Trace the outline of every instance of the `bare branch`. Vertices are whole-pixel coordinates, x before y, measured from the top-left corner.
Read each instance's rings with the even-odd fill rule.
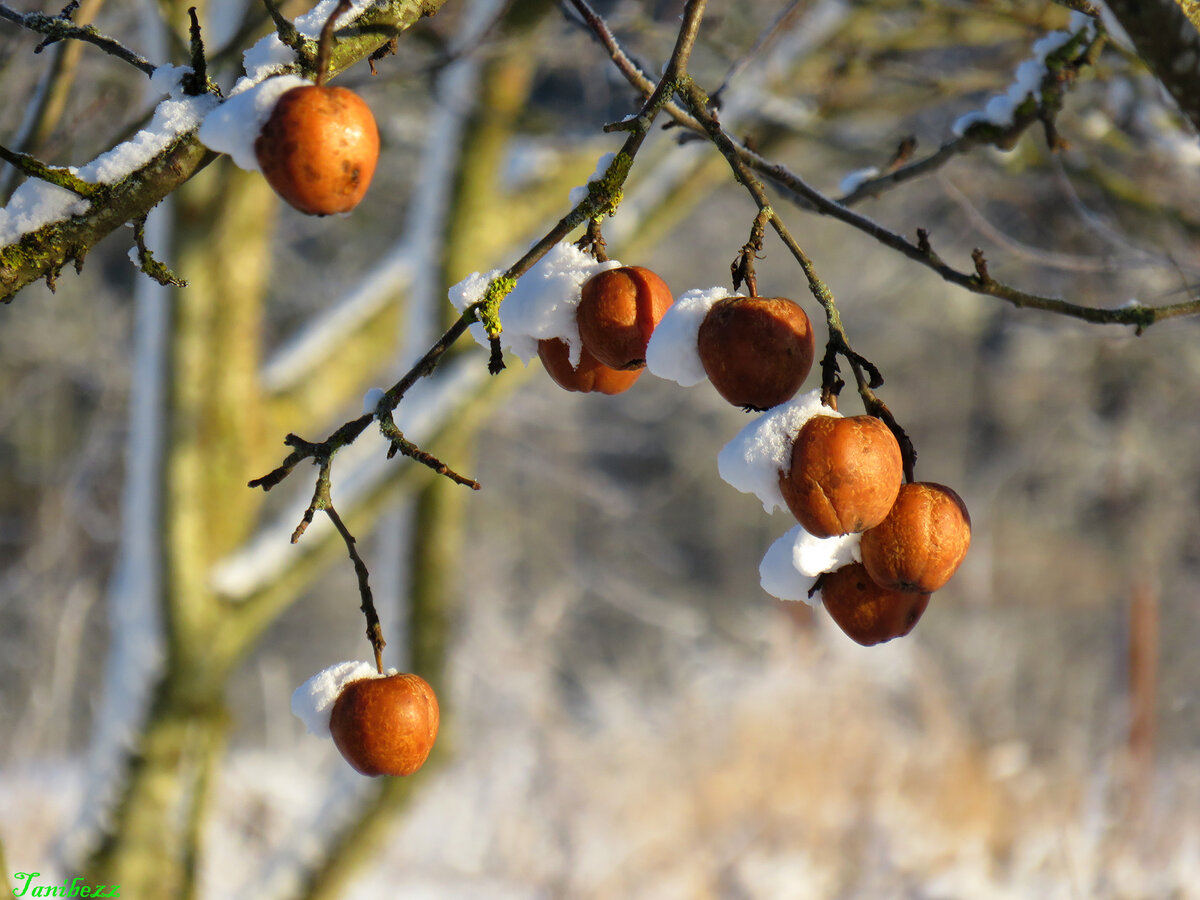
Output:
[[[1200,314],[1200,298],[1157,307],[1131,303],[1116,309],[1103,309],[1027,292],[994,280],[984,284],[976,274],[956,269],[945,263],[932,249],[927,231],[918,228],[918,242],[914,243],[849,208],[850,204],[879,191],[885,184],[902,182],[926,173],[942,165],[950,158],[980,143],[990,143],[992,135],[968,132],[963,139],[945,145],[932,155],[863,185],[846,198],[846,203],[836,202],[811,186],[786,167],[768,160],[724,132],[724,145],[732,149],[748,168],[766,177],[782,189],[786,197],[798,207],[832,217],[868,235],[886,246],[935,271],[945,280],[972,292],[1000,299],[1020,308],[1033,308],[1098,324],[1133,325],[1139,333],[1152,324],[1170,318]],[[565,0],[579,11],[590,30],[606,48],[615,65],[634,87],[643,91],[647,76],[633,65],[603,21],[584,0]],[[672,103],[663,107],[678,123],[694,130],[705,131],[702,121]],[[1020,126],[1022,130],[1040,118],[1035,116]]]
[[[152,75],[155,69],[154,65],[116,40],[103,34],[91,25],[75,26],[67,16],[48,16],[40,12],[20,13],[0,3],[0,17],[36,33],[45,35],[48,39],[40,44],[37,52],[49,44],[59,40],[72,39],[93,44],[107,53],[135,67],[147,75]]]

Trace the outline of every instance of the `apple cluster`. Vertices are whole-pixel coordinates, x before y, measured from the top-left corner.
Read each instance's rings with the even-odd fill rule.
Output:
[[[818,414],[810,417],[793,437],[787,466],[778,471],[780,494],[804,531],[818,539],[835,539],[858,534],[860,560],[819,575],[818,585],[826,610],[846,634],[861,645],[874,645],[909,633],[925,611],[931,594],[948,582],[964,558],[970,542],[970,518],[964,503],[951,488],[932,482],[903,482],[903,462],[899,444],[885,422],[871,415],[844,417]]]
[[[869,415],[846,417],[821,404],[819,390],[797,396],[812,367],[816,348],[811,322],[801,307],[789,299],[730,295],[721,288],[687,291],[676,300],[662,279],[644,267],[596,262],[573,245],[561,244],[521,280],[504,305],[505,345],[528,360],[530,340],[552,380],[569,391],[619,394],[631,387],[645,369],[688,387],[707,378],[722,397],[734,405],[763,414],[723,450],[717,461],[724,480],[759,496],[767,510],[786,506],[799,524],[769,551],[760,570],[764,589],[780,598],[810,600],[817,593],[835,622],[856,642],[870,646],[909,633],[924,612],[931,594],[945,584],[963,560],[970,541],[970,519],[962,499],[949,487],[931,482],[905,483],[902,453],[895,435],[882,419]],[[451,298],[461,309],[478,299],[491,276],[475,274],[451,290]]]

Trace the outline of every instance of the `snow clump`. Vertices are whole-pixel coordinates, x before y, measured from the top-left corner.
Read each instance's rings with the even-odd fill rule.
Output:
[[[538,340],[558,338],[568,343],[570,364],[578,366],[582,349],[575,317],[583,283],[599,272],[622,266],[618,260],[599,262],[570,242],[561,242],[554,247],[520,279],[501,305],[501,347],[527,363],[537,354]],[[483,299],[490,281],[502,273],[500,269],[485,274],[474,273],[450,289],[449,300],[460,311]],[[481,345],[488,346],[488,338],[481,324],[471,325],[471,333]]]
[[[668,309],[652,333],[646,352],[646,363],[648,371],[657,377],[674,381],[684,387],[690,387],[708,378],[698,353],[698,338],[700,326],[710,309],[719,300],[732,295],[723,286],[706,289],[692,289],[680,295]]]
[[[814,606],[820,603],[820,593],[810,597],[809,593],[817,577],[824,573],[835,571],[853,562],[861,561],[860,543],[862,535],[854,533],[824,539],[815,537],[798,524],[771,545],[759,566],[760,585],[767,593],[785,601],[802,601]]]
[[[228,154],[236,165],[247,171],[260,171],[254,144],[283,93],[297,87],[311,84],[295,75],[284,75],[270,78],[233,95],[205,118],[198,133],[199,140],[211,150]]]
[[[839,412],[821,404],[821,389],[814,389],[768,411],[743,428],[718,454],[718,466],[720,477],[738,490],[756,495],[767,513],[787,507],[778,486],[779,472],[789,470],[793,439],[805,422],[815,415],[841,416]]]
[[[368,678],[380,678],[398,674],[398,670],[390,669],[381,675],[372,664],[361,661],[347,661],[335,664],[317,673],[293,692],[291,700],[291,712],[304,722],[309,732],[319,737],[330,737],[330,722],[334,703],[346,684]]]

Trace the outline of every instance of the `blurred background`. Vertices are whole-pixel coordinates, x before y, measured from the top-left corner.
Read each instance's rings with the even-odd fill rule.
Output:
[[[295,547],[288,539],[313,491],[309,462],[268,495],[245,486],[281,463],[287,432],[317,441],[360,413],[363,392],[396,380],[453,317],[445,290],[471,272],[507,266],[569,209],[567,195],[621,139],[600,129],[637,109],[638,99],[570,11],[553,2],[460,0],[401,36],[397,55],[339,77],[371,103],[384,146],[372,191],[350,217],[307,218],[280,204],[259,177],[220,158],[164,203],[149,221],[149,245],[190,287],[159,288],[129,265],[130,231],[113,235],[50,292],[33,285],[0,311],[0,789],[3,874],[83,875],[132,897],[1189,898],[1200,883],[1200,351],[1193,319],[1170,320],[1146,331],[1081,323],[963,292],[861,233],[778,200],[776,205],[834,293],[851,341],[887,378],[880,393],[917,445],[917,477],[953,485],[972,511],[973,547],[910,637],[871,649],[853,645],[819,609],[776,601],[758,587],[758,561],[792,522],[717,478],[716,454],[750,419],[703,384],[687,390],[647,375],[621,397],[566,394],[535,364],[487,377],[485,350],[468,341],[397,410],[404,433],[484,487],[474,494],[385,451],[373,433],[335,458],[332,499],[360,541],[389,643],[384,663],[428,677],[441,697],[444,728],[431,764],[411,779],[364,780],[288,712],[292,689],[334,661],[369,657],[353,568],[339,539],[320,518]],[[964,271],[980,246],[997,280],[1092,306],[1195,298],[1200,277],[1200,145],[1133,54],[1115,42],[1069,91],[1057,126],[1071,148],[1054,155],[1035,127],[1008,153],[980,148],[856,208],[904,236],[925,227],[942,258]],[[833,197],[848,173],[885,163],[908,136],[921,157],[952,137],[952,122],[1005,90],[1034,42],[1069,19],[1054,3],[711,2],[691,71],[711,93],[724,81],[722,123]],[[711,146],[669,128],[650,136],[606,234],[613,257],[655,269],[676,292],[725,284],[755,209]],[[0,111],[2,142],[59,165],[81,164],[131,134],[154,104],[140,75],[87,46],[58,44],[33,57],[37,37],[7,25],[0,32],[0,75],[8,101]],[[76,12],[155,61],[183,62],[184,4],[89,0]],[[671,53],[681,2],[596,4],[627,51],[654,74]],[[205,10],[215,77],[229,89],[246,46],[267,30],[260,7],[227,0]],[[821,323],[798,266],[769,234],[758,268],[761,293],[795,298]]]

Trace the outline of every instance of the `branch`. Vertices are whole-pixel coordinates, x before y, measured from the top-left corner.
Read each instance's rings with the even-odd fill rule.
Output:
[[[825,357],[822,364],[823,376],[822,401],[832,405],[842,385],[838,372],[837,356],[842,356],[848,361],[854,374],[859,392],[868,409],[882,404],[872,391],[884,382],[878,369],[853,349],[842,324],[833,293],[818,275],[814,264],[791,234],[786,225],[771,206],[764,186],[753,174],[742,158],[739,147],[721,126],[706,94],[689,75],[681,79],[678,94],[692,116],[701,124],[710,140],[727,161],[737,181],[743,185],[755,201],[759,211],[755,223],[756,230],[764,220],[769,223],[803,270],[811,292],[824,311],[829,335]],[[756,233],[752,232],[751,239],[746,246],[753,253]],[[738,277],[738,268],[735,262],[734,277]],[[903,433],[901,429],[897,434],[898,440]]]
[[[0,158],[25,175],[68,190],[85,199],[92,199],[103,196],[105,190],[104,186],[85,181],[77,176],[67,168],[52,166],[42,162],[32,155],[10,150],[0,145]]]
[[[765,175],[783,189],[787,197],[799,206],[836,219],[861,231],[884,245],[931,269],[947,281],[971,292],[1003,300],[1019,308],[1037,309],[1097,324],[1127,325],[1136,327],[1139,333],[1151,325],[1169,318],[1200,314],[1200,298],[1175,304],[1153,307],[1133,303],[1113,309],[1092,307],[1062,299],[1030,293],[1000,282],[990,277],[982,278],[977,271],[969,273],[950,266],[933,251],[927,230],[918,229],[917,242],[913,243],[876,222],[833,201],[786,168],[743,148],[739,154],[750,168]]]
[[[802,209],[829,216],[866,234],[884,245],[933,270],[945,280],[971,292],[1000,299],[1020,308],[1033,308],[1097,324],[1129,325],[1141,332],[1151,325],[1170,318],[1200,314],[1200,297],[1174,304],[1154,307],[1133,303],[1114,309],[1097,308],[1027,292],[992,279],[984,280],[974,273],[956,269],[945,263],[931,248],[926,230],[919,229],[916,244],[849,208],[849,204],[862,199],[870,193],[869,182],[847,197],[847,204],[836,202],[811,186],[790,170],[763,157],[729,135],[725,133],[723,139],[748,168],[766,177],[782,189],[786,198]],[[644,90],[647,76],[631,62],[602,19],[584,0],[563,0],[579,11],[590,31],[607,50],[617,68],[636,89]],[[970,134],[968,138],[946,145],[928,158],[911,164],[877,181],[897,183],[927,172],[943,164],[949,158],[978,143],[988,143],[982,134]],[[704,134],[705,128],[697,118],[672,103],[662,107],[679,124]],[[1200,101],[1200,89],[1195,96]]]
[[[53,279],[69,261],[79,262],[94,245],[121,225],[144,216],[157,204],[218,156],[199,142],[194,129],[182,135],[142,167],[107,188],[110,192],[104,203],[93,203],[85,213],[39,227],[0,249],[0,302],[7,302],[26,285],[41,278]],[[447,0],[391,0],[367,8],[335,44],[329,70],[334,73],[364,59],[396,35],[408,29],[423,16],[433,15]],[[0,5],[0,16],[24,23],[32,14],[22,16]],[[312,73],[299,62],[284,71]]]
[[[403,437],[391,415],[408,391],[422,378],[431,375],[449,350],[474,322],[483,324],[492,347],[489,370],[494,375],[503,368],[499,340],[501,329],[499,306],[521,276],[557,244],[582,224],[613,213],[620,203],[624,182],[657,114],[686,75],[686,68],[703,14],[704,0],[691,0],[671,56],[662,77],[626,130],[630,133],[602,176],[588,184],[588,194],[507,270],[492,279],[480,300],[467,307],[445,332],[399,381],[386,391],[371,413],[345,423],[323,442],[311,443],[291,433],[285,439],[285,444],[294,448],[281,465],[266,475],[249,482],[249,488],[260,487],[268,491],[284,480],[303,459],[312,459],[321,467],[314,502],[321,492],[322,479],[327,480],[330,461],[337,451],[355,441],[373,420],[378,420],[384,437],[389,441],[389,458],[399,451],[458,483],[478,490],[478,483],[459,474]],[[310,506],[295,536],[303,532],[316,507]]]
[[[39,52],[46,46],[59,40],[74,39],[93,44],[109,54],[130,64],[149,76],[153,74],[155,66],[141,56],[125,47],[118,41],[101,33],[93,25],[76,26],[66,16],[48,16],[40,12],[20,13],[0,3],[0,17],[34,32],[48,36],[34,52]]]

